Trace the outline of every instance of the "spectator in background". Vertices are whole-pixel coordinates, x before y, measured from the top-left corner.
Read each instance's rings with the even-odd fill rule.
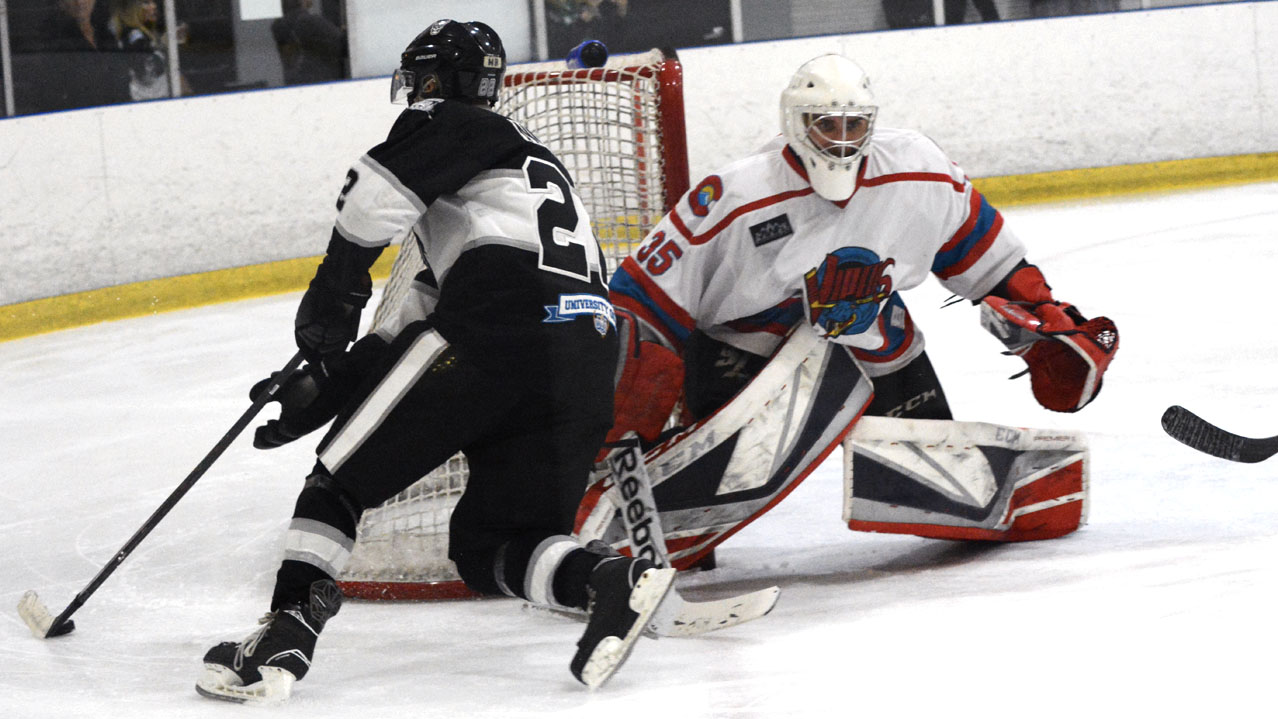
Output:
[[[112,6],[110,26],[122,50],[126,52],[129,64],[129,97],[135,101],[170,97],[166,38],[159,30],[159,14],[157,0],[112,0]],[[179,43],[185,40],[185,26],[178,26]],[[190,87],[182,79],[182,95],[191,95]]]
[[[1031,0],[1031,16],[1036,17],[1064,16],[1111,12],[1118,11],[1116,0]]]
[[[945,25],[963,24],[969,0],[945,0],[944,5]],[[971,4],[975,7],[979,14],[982,22],[1000,21],[1000,16],[997,8],[992,0],[971,0]]]
[[[331,81],[346,77],[347,39],[345,31],[321,15],[312,12],[313,0],[281,0],[283,16],[273,22],[271,28],[283,65],[285,84],[292,85]]]
[[[42,24],[41,33],[44,49],[62,51],[104,51],[114,48],[114,41],[107,27],[106,10],[94,0],[56,0]]]
[[[931,26],[935,24],[932,0],[881,0],[889,28],[898,29]]]
[[[38,51],[42,56],[42,77],[36,84],[36,111],[52,111],[127,102],[129,98],[127,73],[119,62],[118,45],[108,27],[108,14],[105,5],[94,0],[56,0],[40,26]]]
[[[626,28],[625,19],[629,9],[629,0],[549,0],[546,4],[547,32],[551,56],[565,55],[569,50],[585,40],[598,40],[604,43],[611,54],[649,49],[632,47],[626,40]]]
[[[583,39],[596,39],[604,43],[610,52],[621,52],[630,50],[625,44],[625,20],[628,10],[629,0],[584,0],[581,12]]]

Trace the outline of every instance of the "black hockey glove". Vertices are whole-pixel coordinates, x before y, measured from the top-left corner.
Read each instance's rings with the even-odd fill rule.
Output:
[[[335,229],[329,242],[326,254],[308,288],[301,302],[295,318],[295,341],[309,363],[318,364],[328,356],[342,352],[358,333],[360,314],[371,296],[372,284],[369,269],[382,252],[383,247],[363,247],[347,240]]]
[[[320,363],[308,364],[285,380],[272,399],[280,403],[281,411],[279,420],[269,420],[255,431],[254,446],[259,449],[269,449],[279,447],[322,427],[335,417],[355,396],[365,379],[380,362],[389,345],[374,333],[359,340],[348,352],[331,355]],[[250,390],[250,398],[255,399],[278,373],[260,381]]]
[[[318,364],[327,356],[342,352],[357,335],[361,312],[371,293],[371,283],[354,291],[340,292],[330,287],[323,278],[317,276],[310,284],[299,306],[295,320],[295,342],[309,363]]]
[[[324,397],[323,386],[326,381],[317,365],[307,365],[287,378],[271,400],[281,404],[280,419],[270,420],[255,429],[254,448],[269,449],[284,445],[321,427],[336,415],[339,405],[331,401],[321,401]],[[258,381],[250,391],[250,399],[256,399],[279,374],[273,372],[272,377]]]

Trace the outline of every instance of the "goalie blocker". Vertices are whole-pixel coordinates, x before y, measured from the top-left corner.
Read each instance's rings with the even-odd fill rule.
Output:
[[[1088,449],[1084,435],[1077,431],[1024,429],[984,423],[865,417],[847,437],[844,444],[844,519],[852,530],[906,534],[956,540],[1024,541],[1056,538],[1074,531],[1087,521]]]

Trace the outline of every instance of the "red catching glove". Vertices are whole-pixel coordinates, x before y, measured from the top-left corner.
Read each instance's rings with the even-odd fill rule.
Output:
[[[982,325],[1004,343],[1010,353],[1020,356],[1026,361],[1034,397],[1044,408],[1061,412],[1075,412],[1087,405],[1099,393],[1104,373],[1118,348],[1119,336],[1115,324],[1107,317],[1085,318],[1071,305],[1055,301],[1036,266],[1027,265],[1014,274],[1006,286],[1012,299],[991,295],[982,300]]]

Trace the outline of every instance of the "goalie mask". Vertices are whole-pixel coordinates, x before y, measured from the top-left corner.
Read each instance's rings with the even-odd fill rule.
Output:
[[[398,104],[413,103],[426,98],[481,100],[491,105],[496,103],[506,68],[506,55],[500,38],[492,28],[481,22],[458,22],[451,20],[439,20],[417,36],[402,53],[400,66],[392,77],[391,102]]]
[[[813,59],[801,66],[781,95],[780,109],[782,130],[789,146],[802,163],[815,193],[832,201],[844,201],[852,195],[861,163],[870,145],[877,108],[867,75],[856,63],[840,55],[828,54]]]

